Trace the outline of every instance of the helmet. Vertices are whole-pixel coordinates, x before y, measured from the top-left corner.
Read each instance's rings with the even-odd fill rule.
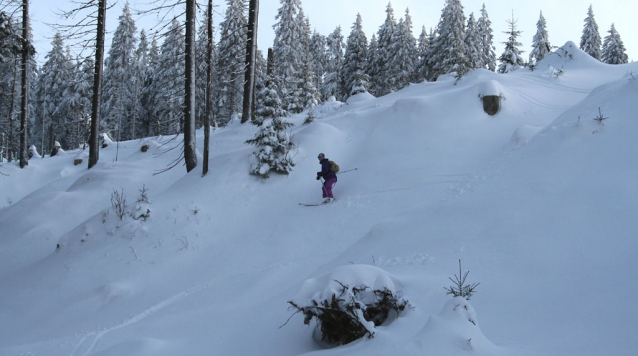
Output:
[[[324,159],[325,157],[324,153],[320,153],[318,156],[319,159]]]

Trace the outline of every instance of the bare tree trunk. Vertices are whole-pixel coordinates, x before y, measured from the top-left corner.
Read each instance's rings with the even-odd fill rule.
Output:
[[[207,19],[207,54],[206,58],[207,64],[207,69],[206,96],[204,126],[204,142],[203,165],[203,176],[207,175],[209,168],[209,156],[210,134],[210,120],[212,105],[212,98],[211,94],[212,90],[212,73],[213,69],[212,58],[213,32],[213,20],[212,16],[213,8],[213,0],[208,0]]]
[[[91,125],[91,129],[89,141],[89,154],[88,167],[89,169],[96,165],[99,159],[99,125],[101,104],[102,84],[103,69],[104,49],[105,27],[107,0],[99,0],[98,7],[98,14],[95,58],[94,89],[92,102]]]
[[[20,155],[20,167],[23,168],[28,165],[28,156],[27,152],[28,136],[28,110],[29,88],[28,64],[30,51],[29,36],[29,0],[23,0],[23,8],[22,51],[22,61],[21,102]]]
[[[18,63],[19,63],[17,56],[14,59],[15,62],[13,83],[11,87],[12,88],[9,114],[8,118],[9,120],[9,124],[8,149],[8,162],[13,162],[13,153],[15,148],[14,139],[15,134],[14,119],[13,115],[14,111],[15,103],[17,78],[18,74],[20,68]]]
[[[249,7],[249,16],[247,32],[246,59],[243,105],[243,109],[241,122],[244,123],[250,120],[254,120],[254,107],[253,102],[254,98],[255,78],[255,68],[256,46],[257,36],[258,20],[259,0],[250,0]]]
[[[267,76],[272,76],[274,71],[274,53],[273,48],[268,48],[267,61]]]
[[[196,0],[186,0],[186,10],[185,57],[185,84],[184,129],[184,155],[187,172],[193,170],[197,165],[195,127],[195,58],[195,32],[196,10]]]

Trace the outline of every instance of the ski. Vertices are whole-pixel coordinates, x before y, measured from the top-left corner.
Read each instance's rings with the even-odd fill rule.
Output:
[[[325,204],[323,202],[315,203],[304,203],[300,202],[299,205],[306,206],[317,206]]]
[[[313,203],[304,203],[300,202],[299,205],[306,206],[317,206],[329,204],[336,202],[334,199],[332,202],[322,202],[324,201]]]

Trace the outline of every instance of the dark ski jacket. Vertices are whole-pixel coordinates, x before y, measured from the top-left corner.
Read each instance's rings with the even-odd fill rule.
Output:
[[[317,172],[317,176],[322,177],[323,177],[325,181],[327,181],[333,178],[335,179],[337,178],[336,173],[330,170],[330,164],[328,159],[324,157],[324,159],[320,161],[322,168],[321,172]]]

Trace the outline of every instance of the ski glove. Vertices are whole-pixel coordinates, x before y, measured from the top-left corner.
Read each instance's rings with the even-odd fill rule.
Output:
[[[318,175],[317,174],[316,180],[320,180],[321,177]]]

